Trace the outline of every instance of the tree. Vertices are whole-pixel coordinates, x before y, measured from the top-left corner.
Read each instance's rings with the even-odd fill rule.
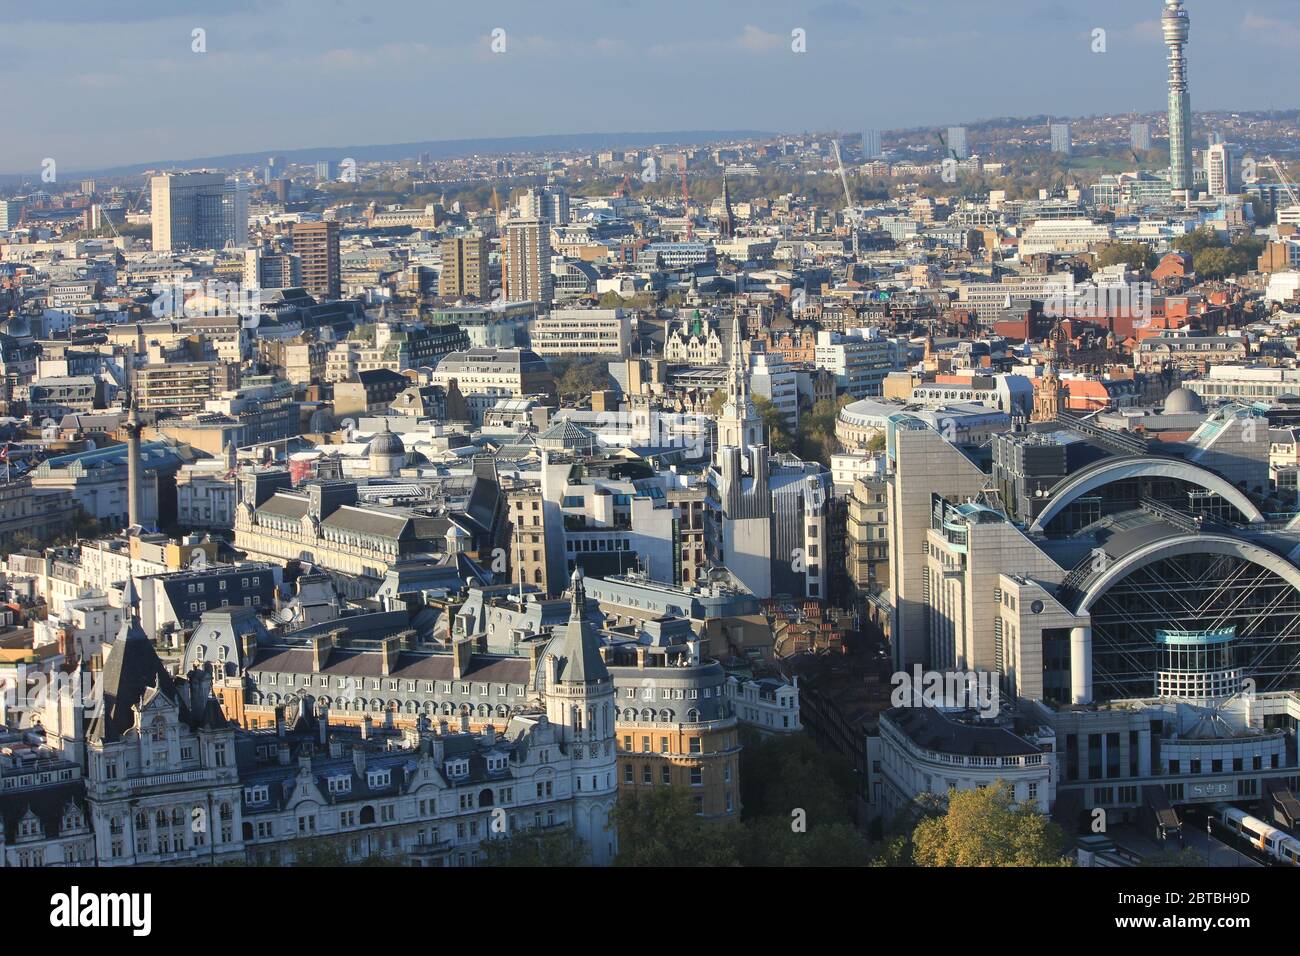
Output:
[[[771,816],[745,823],[740,850],[740,863],[745,866],[797,867],[863,867],[871,861],[868,843],[850,822],[809,823],[806,831],[795,830],[789,817]]]
[[[753,402],[763,424],[768,446],[775,452],[791,452],[794,447],[794,439],[789,430],[784,414],[768,397],[761,395],[753,395]]]
[[[765,738],[755,733],[747,732],[742,735],[741,780],[741,797],[746,819],[773,816],[779,818],[788,829],[793,809],[801,809],[810,829],[821,824],[850,823],[854,820],[853,795],[855,782],[851,767],[840,757],[822,750],[805,734]]]
[[[936,867],[967,866],[1051,866],[1068,865],[1064,858],[1065,833],[1030,803],[1016,804],[1004,785],[999,781],[991,787],[971,790],[949,790],[947,811],[941,816],[926,819],[917,825],[913,835],[914,859],[917,866]]]
[[[1178,237],[1172,243],[1176,250],[1194,258],[1197,254],[1207,249],[1223,247],[1224,243],[1215,231],[1209,228],[1202,228]]]
[[[1140,242],[1115,242],[1107,244],[1096,253],[1096,268],[1105,268],[1123,263],[1133,270],[1149,270],[1156,265],[1156,256],[1150,248]]]
[[[829,467],[831,457],[838,449],[838,442],[835,433],[835,428],[839,411],[848,400],[847,395],[838,402],[830,399],[824,399],[816,403],[811,411],[800,418],[797,433],[797,448],[799,456],[806,460],[815,460]]]
[[[662,787],[647,791],[621,794],[611,815],[612,825],[617,828],[619,847],[615,865],[662,867],[734,866],[739,863],[737,828],[735,824],[710,822],[697,815],[692,794],[678,787]]]
[[[588,397],[592,392],[610,387],[610,379],[608,367],[609,362],[617,359],[617,356],[570,356],[568,357],[549,357],[547,362],[554,376],[557,390],[561,398],[577,399]]]
[[[382,855],[377,853],[358,859],[351,858],[345,837],[302,837],[290,842],[288,848],[294,867],[335,867],[339,866],[372,867],[406,866],[406,854]]]
[[[568,828],[552,829],[523,829],[511,834],[486,841],[482,845],[483,854],[482,865],[506,867],[569,867],[582,865],[586,859],[585,844]]]

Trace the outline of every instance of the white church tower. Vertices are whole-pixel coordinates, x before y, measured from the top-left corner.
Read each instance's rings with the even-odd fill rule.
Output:
[[[763,444],[763,426],[755,405],[750,395],[747,363],[743,353],[740,312],[738,306],[733,316],[727,399],[717,420],[717,439],[715,449],[715,463],[720,465],[723,457],[722,450],[728,448],[739,448],[743,451],[751,447]]]
[[[573,825],[575,834],[587,844],[594,865],[612,864],[617,848],[617,836],[608,823],[617,795],[615,739],[615,692],[613,680],[601,655],[600,639],[586,618],[585,590],[580,569],[575,569],[571,579],[571,610],[569,623],[552,638],[546,653],[546,704],[548,721],[561,730],[561,739],[572,762]]]

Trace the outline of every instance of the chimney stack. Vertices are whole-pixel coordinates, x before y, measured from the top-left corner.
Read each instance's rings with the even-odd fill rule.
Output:
[[[364,776],[366,769],[366,752],[364,747],[357,745],[352,748],[353,767],[358,776]]]
[[[472,641],[468,638],[462,638],[454,641],[452,646],[453,654],[453,679],[461,679],[469,672],[472,658]]]
[[[285,707],[282,703],[274,707],[274,713],[276,733],[277,737],[283,739],[286,734],[286,726]]]
[[[313,673],[319,673],[327,664],[334,644],[332,632],[330,635],[316,636],[311,639],[312,667]]]
[[[373,724],[371,716],[367,713],[363,717],[361,724],[361,740],[367,740],[371,738],[373,730]]]
[[[402,646],[402,638],[398,635],[383,638],[381,642],[381,673],[388,677],[396,668]]]

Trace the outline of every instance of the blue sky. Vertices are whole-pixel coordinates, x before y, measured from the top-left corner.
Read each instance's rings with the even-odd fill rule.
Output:
[[[1164,108],[1164,55],[1158,23],[1162,0],[628,0],[61,0],[56,3],[6,1],[0,8],[0,82],[7,93],[6,135],[0,136],[0,173],[37,172],[45,156],[67,171],[238,152],[318,146],[554,133],[693,129],[852,130],[953,123],[1007,115],[1078,115]],[[1295,0],[1186,0],[1193,24],[1189,57],[1194,109],[1286,109],[1300,105],[1288,78],[1300,43],[1300,4]],[[494,54],[489,45],[494,28],[505,30],[506,51]],[[806,53],[791,52],[791,30],[806,31]],[[206,30],[207,53],[190,51],[195,28]],[[1092,32],[1106,29],[1106,53],[1092,53]]]

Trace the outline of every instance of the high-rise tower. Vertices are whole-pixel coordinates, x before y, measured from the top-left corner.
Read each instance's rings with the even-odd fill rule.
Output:
[[[1191,109],[1184,49],[1189,37],[1189,18],[1181,0],[1165,0],[1162,24],[1164,42],[1168,46],[1169,92],[1168,119],[1170,142],[1171,172],[1171,190],[1190,192],[1193,182],[1190,135]]]

